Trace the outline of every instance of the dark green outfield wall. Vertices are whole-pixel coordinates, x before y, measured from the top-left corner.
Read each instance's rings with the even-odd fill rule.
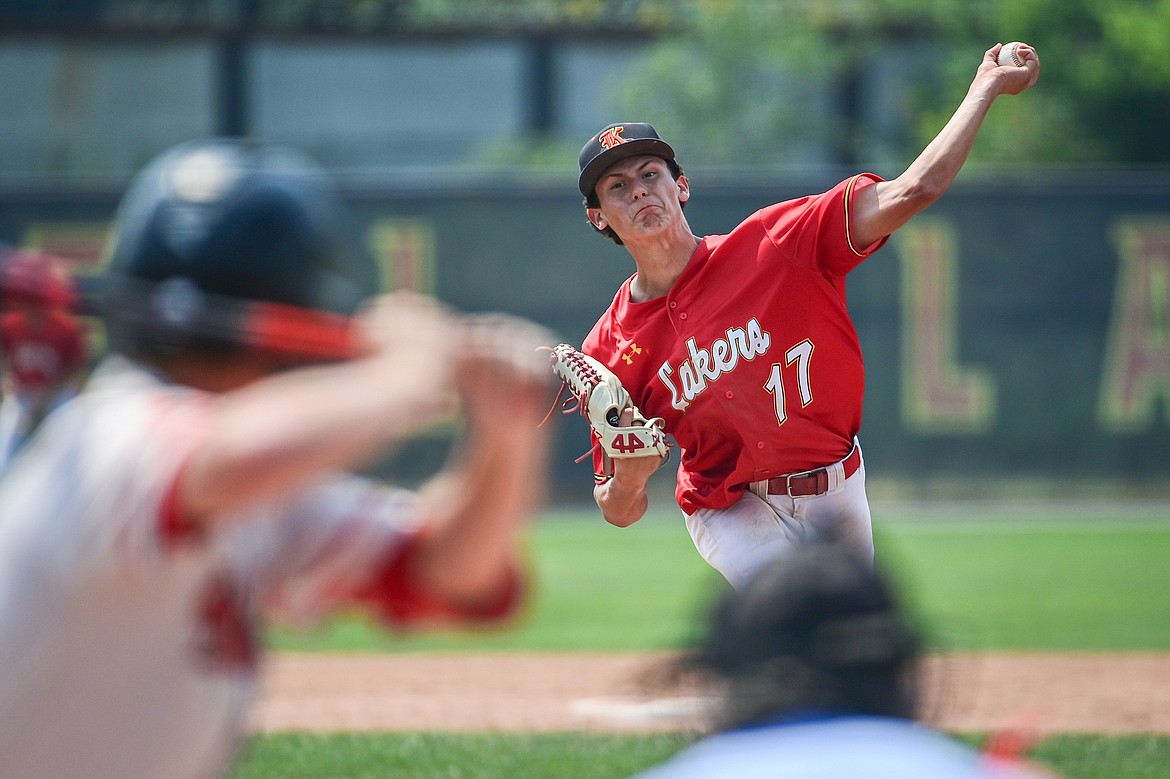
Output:
[[[918,477],[1013,482],[1047,478],[1166,483],[1170,473],[1170,176],[1111,173],[1082,176],[1046,174],[997,183],[964,180],[850,276],[849,298],[867,360],[868,391],[862,438],[871,477],[910,482]],[[348,187],[347,194],[355,210],[354,234],[380,261],[386,287],[409,286],[430,291],[465,310],[501,309],[527,315],[555,329],[564,339],[578,343],[633,266],[624,250],[592,234],[570,189],[495,184],[490,188],[405,189]],[[111,194],[0,194],[0,241],[39,243],[91,261],[114,202]],[[775,187],[733,187],[693,177],[688,215],[697,233],[724,232],[755,208],[777,200],[824,190],[838,177],[823,175],[786,181]],[[584,420],[561,419],[555,471],[564,495],[588,495],[589,467],[572,461],[585,447]],[[422,445],[399,466],[429,467],[440,455],[441,444]]]

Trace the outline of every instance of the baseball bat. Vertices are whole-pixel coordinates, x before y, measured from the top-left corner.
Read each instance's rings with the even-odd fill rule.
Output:
[[[190,335],[224,340],[267,351],[312,359],[342,360],[354,357],[358,350],[357,330],[351,317],[341,314],[264,301],[246,300],[206,294],[192,285],[178,285],[119,282],[115,286],[102,277],[56,273],[55,280],[59,283],[39,302],[64,308],[75,314],[105,320],[113,318],[143,327],[173,328]],[[16,296],[30,297],[29,284],[6,272],[12,259],[18,252],[0,252],[0,301]]]

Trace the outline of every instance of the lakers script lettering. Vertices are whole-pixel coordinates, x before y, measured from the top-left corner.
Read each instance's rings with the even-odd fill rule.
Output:
[[[752,318],[744,328],[729,328],[726,332],[726,338],[717,338],[708,349],[699,349],[693,336],[685,341],[689,357],[680,364],[677,370],[677,386],[671,377],[676,375],[676,369],[668,362],[663,363],[657,375],[670,392],[672,407],[684,412],[692,401],[724,373],[734,370],[741,358],[749,361],[766,353],[771,345],[770,335],[763,331],[756,319]]]

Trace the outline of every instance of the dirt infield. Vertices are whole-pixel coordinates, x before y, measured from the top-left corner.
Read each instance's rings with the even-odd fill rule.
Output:
[[[254,711],[253,726],[256,731],[302,730],[325,731],[416,730],[467,731],[632,731],[704,728],[706,697],[692,690],[649,688],[646,679],[667,660],[665,655],[629,654],[507,654],[475,655],[374,655],[282,654],[271,657],[263,678],[261,699]],[[987,731],[1024,723],[1040,732],[1170,733],[1170,654],[970,654],[931,659],[926,672],[931,680],[927,720],[950,731]]]

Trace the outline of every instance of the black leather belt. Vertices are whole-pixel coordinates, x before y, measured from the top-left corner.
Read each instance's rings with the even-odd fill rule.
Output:
[[[779,476],[769,479],[767,493],[775,495],[786,495],[790,497],[806,497],[820,495],[828,491],[829,485],[828,471],[826,467]],[[845,479],[852,476],[857,470],[861,462],[860,448],[855,445],[849,455],[842,461]]]

